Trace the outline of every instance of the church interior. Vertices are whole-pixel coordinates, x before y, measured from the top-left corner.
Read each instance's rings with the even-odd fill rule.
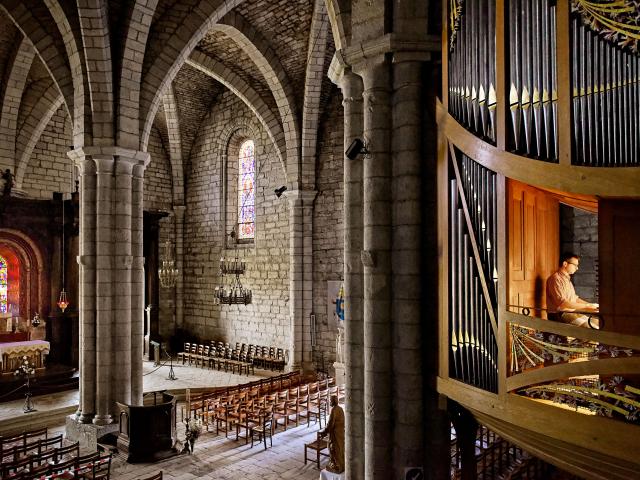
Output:
[[[634,0],[0,0],[0,479],[375,479],[640,479],[640,255],[640,5]]]

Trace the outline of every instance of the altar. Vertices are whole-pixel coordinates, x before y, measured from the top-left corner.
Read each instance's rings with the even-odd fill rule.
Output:
[[[44,356],[48,354],[50,350],[50,342],[42,340],[32,340],[28,341],[18,341],[14,342],[0,343],[0,355],[1,371],[3,374],[10,373],[12,374],[20,365],[24,356],[28,358],[30,362],[36,368],[44,368]]]

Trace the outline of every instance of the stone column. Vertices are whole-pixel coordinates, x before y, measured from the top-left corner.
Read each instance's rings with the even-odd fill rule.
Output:
[[[364,84],[364,135],[367,148],[370,154],[364,157],[363,182],[363,217],[364,233],[362,257],[364,268],[364,397],[365,419],[365,479],[392,479],[393,426],[392,417],[391,299],[391,219],[391,107],[390,63],[384,55],[366,62],[353,69],[362,76]]]
[[[178,270],[178,277],[175,288],[175,326],[182,329],[184,322],[184,315],[183,311],[184,299],[184,278],[183,274],[184,264],[184,216],[186,208],[184,205],[175,205],[173,209],[175,216],[175,255],[176,267]]]
[[[142,404],[142,350],[143,290],[144,278],[142,248],[143,196],[143,173],[149,158],[148,154],[115,147],[87,147],[68,153],[80,168],[81,180],[80,203],[80,340],[81,344],[80,373],[80,405],[76,421],[98,425],[107,425],[114,422],[115,402]],[[79,430],[68,423],[67,434],[76,437],[86,435],[87,430]]]
[[[95,242],[96,274],[95,296],[96,300],[96,413],[93,419],[93,424],[102,425],[114,422],[111,413],[111,404],[114,400],[112,393],[112,381],[113,343],[112,339],[114,328],[114,295],[115,291],[114,276],[114,239],[113,235],[114,225],[113,217],[114,201],[114,157],[110,155],[93,155],[92,157],[96,165],[96,234]]]
[[[395,478],[401,478],[405,466],[423,466],[423,390],[421,312],[421,249],[425,247],[421,242],[421,186],[422,156],[421,133],[424,103],[420,101],[422,97],[421,63],[416,61],[396,62],[402,57],[401,53],[394,56],[392,133],[393,171],[392,189],[394,206],[393,211],[392,257],[393,271],[393,300],[392,304],[393,326],[394,406],[395,410],[394,433],[394,456]],[[437,255],[433,254],[432,258],[433,278],[437,278]],[[434,169],[432,177],[434,189],[436,177]],[[437,315],[429,319],[437,325]]]
[[[131,367],[130,371],[131,397],[131,404],[142,405],[143,388],[142,369],[144,314],[144,278],[143,233],[143,190],[144,170],[149,161],[148,153],[143,159],[137,158],[132,170],[131,241],[131,253],[132,257],[131,274]]]
[[[96,360],[96,328],[95,324],[96,292],[95,264],[96,180],[96,166],[90,157],[79,155],[75,152],[70,152],[71,158],[75,160],[79,170],[81,195],[80,202],[79,225],[80,225],[78,262],[79,266],[79,331],[80,342],[79,355],[80,379],[80,400],[77,415],[78,421],[85,423],[91,422],[96,411],[95,400]]]
[[[364,385],[363,324],[363,268],[361,258],[363,246],[363,162],[361,158],[351,160],[344,156],[344,233],[345,341],[346,385],[346,403],[345,407],[346,423],[346,477],[350,480],[364,480]],[[360,77],[348,70],[340,73],[339,78],[331,78],[340,87],[343,96],[344,120],[344,151],[355,138],[362,138],[363,128],[363,85]]]
[[[290,347],[290,370],[305,369],[311,366],[311,345],[308,319],[312,309],[312,212],[313,202],[317,193],[316,191],[309,191],[291,190],[284,193],[289,202],[290,260],[290,272],[289,283],[290,287],[289,304],[291,326]]]

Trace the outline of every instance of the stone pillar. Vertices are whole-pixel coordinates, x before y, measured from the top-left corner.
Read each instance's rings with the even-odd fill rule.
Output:
[[[79,263],[79,329],[80,344],[79,353],[80,381],[79,389],[80,399],[77,415],[78,420],[83,423],[91,422],[96,411],[95,401],[96,361],[96,326],[95,321],[96,295],[95,261],[96,211],[96,166],[90,157],[71,155],[78,167],[80,180],[80,215],[79,222],[80,228],[78,265]]]
[[[143,189],[144,171],[151,157],[143,153],[142,160],[138,157],[132,169],[131,240],[131,324],[130,328],[131,340],[131,364],[130,385],[131,396],[130,403],[136,405],[142,405],[143,388],[142,369],[144,314],[144,279],[145,275],[144,268],[143,243]]]
[[[390,63],[384,55],[366,62],[353,69],[362,76],[364,85],[364,135],[367,148],[370,154],[364,157],[363,182],[363,217],[364,233],[362,257],[364,268],[364,381],[365,435],[365,479],[392,479],[393,426],[392,415],[392,375],[391,338],[392,330],[391,307],[392,294],[391,241],[391,150],[390,146],[391,126],[391,107]]]
[[[401,478],[405,467],[423,467],[423,386],[421,318],[421,224],[421,186],[422,156],[421,133],[424,103],[420,101],[422,88],[421,63],[416,61],[396,62],[402,57],[401,53],[394,56],[392,134],[393,170],[392,192],[394,205],[392,238],[393,290],[392,312],[393,318],[393,383],[395,416],[394,427],[394,478]],[[432,255],[435,268],[433,275],[437,280],[437,255]],[[428,319],[437,324],[437,316]],[[436,177],[434,169],[433,174],[434,187]]]
[[[175,288],[175,324],[176,328],[183,328],[184,322],[184,315],[183,311],[184,299],[184,278],[183,274],[184,266],[184,216],[186,208],[184,205],[175,205],[173,209],[175,216],[175,255],[176,267],[178,270],[178,277]]]
[[[291,326],[290,347],[291,370],[311,368],[311,344],[309,316],[312,310],[312,268],[313,264],[312,251],[312,236],[313,202],[317,194],[316,191],[291,190],[284,193],[289,202],[290,258],[290,271],[289,282],[290,286],[289,305]]]
[[[144,278],[142,248],[143,196],[143,175],[149,154],[113,147],[89,147],[71,151],[69,155],[79,165],[81,177],[80,206],[80,337],[81,347],[80,370],[80,405],[76,419],[80,422],[106,425],[114,422],[115,402],[142,404],[142,356],[143,290]],[[77,436],[79,429],[69,424],[67,432]]]
[[[345,411],[346,421],[346,469],[345,473],[348,480],[364,480],[364,390],[363,319],[363,268],[361,258],[363,246],[363,162],[361,158],[351,160],[344,156],[344,237],[345,335],[346,399]],[[331,79],[340,87],[343,96],[344,120],[344,151],[355,138],[362,138],[363,130],[363,86],[361,78],[349,70],[340,73],[337,77]]]
[[[96,308],[96,410],[93,422],[98,425],[103,425],[114,422],[111,413],[111,403],[115,400],[112,395],[112,364],[114,360],[113,355],[114,308],[116,304],[114,300],[115,287],[114,280],[114,240],[113,236],[114,226],[113,217],[114,203],[114,157],[109,155],[93,155],[92,157],[96,165],[96,230],[95,247],[96,269],[96,286],[95,290]]]

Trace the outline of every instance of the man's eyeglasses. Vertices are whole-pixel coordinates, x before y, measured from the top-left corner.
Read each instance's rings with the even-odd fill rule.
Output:
[[[571,262],[572,261],[567,261],[567,263],[568,263],[575,266],[577,268],[579,268],[579,263]]]

